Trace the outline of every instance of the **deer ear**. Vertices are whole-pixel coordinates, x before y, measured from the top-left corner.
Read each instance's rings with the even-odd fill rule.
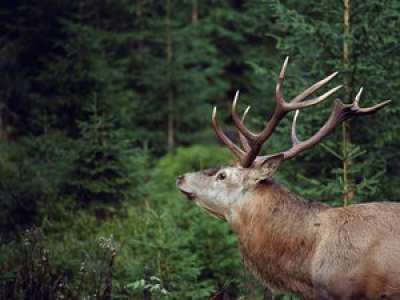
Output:
[[[263,180],[270,179],[274,176],[284,159],[284,155],[282,153],[271,156],[268,157],[257,166],[252,172],[252,176],[256,183]]]

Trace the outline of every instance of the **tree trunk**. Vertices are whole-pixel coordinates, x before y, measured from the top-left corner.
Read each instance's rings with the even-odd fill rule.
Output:
[[[198,19],[198,1],[196,0],[192,0],[192,24],[193,24],[197,23]]]
[[[4,109],[5,105],[0,104],[0,140],[7,140],[8,138],[7,132],[7,128],[5,118],[5,113],[6,109],[5,108]]]
[[[168,86],[167,97],[167,141],[168,151],[172,151],[175,145],[175,134],[174,129],[175,125],[174,114],[174,108],[175,104],[171,80],[171,66],[173,51],[172,45],[171,26],[171,4],[170,0],[166,0],[166,16],[165,20],[166,32],[166,49],[165,47],[167,63],[168,68],[167,73]]]
[[[342,160],[343,168],[343,203],[345,207],[350,204],[355,194],[353,179],[351,175],[352,167],[352,158],[350,157],[351,143],[352,145],[351,136],[351,126],[350,119],[342,123],[342,150],[343,162]],[[344,8],[344,28],[343,51],[344,79],[345,101],[347,103],[351,102],[352,96],[352,81],[351,62],[352,42],[350,16],[350,0],[343,0]]]

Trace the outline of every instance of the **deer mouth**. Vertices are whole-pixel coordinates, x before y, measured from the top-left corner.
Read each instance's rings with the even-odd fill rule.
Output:
[[[196,198],[195,194],[193,192],[189,192],[182,189],[179,190],[190,200],[192,200]]]
[[[190,200],[192,200],[196,198],[196,197],[195,193],[191,192],[184,188],[185,184],[185,177],[183,176],[178,176],[176,180],[176,184],[179,190]]]

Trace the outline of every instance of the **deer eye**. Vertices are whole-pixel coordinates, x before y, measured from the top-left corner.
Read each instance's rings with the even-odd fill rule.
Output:
[[[216,179],[219,180],[224,180],[226,177],[226,173],[224,172],[222,172],[218,174]]]

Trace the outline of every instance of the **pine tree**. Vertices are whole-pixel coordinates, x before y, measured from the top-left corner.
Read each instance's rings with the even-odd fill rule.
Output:
[[[69,185],[70,192],[75,196],[82,206],[92,205],[96,210],[100,217],[115,212],[115,208],[119,207],[123,202],[132,199],[131,189],[133,181],[129,172],[129,168],[126,164],[130,162],[129,155],[132,155],[132,149],[127,136],[124,131],[118,128],[114,119],[105,113],[104,108],[99,102],[95,94],[91,103],[87,110],[89,116],[88,120],[79,122],[79,127],[81,131],[81,137],[79,141],[78,157],[74,164],[74,169],[72,173]]]

